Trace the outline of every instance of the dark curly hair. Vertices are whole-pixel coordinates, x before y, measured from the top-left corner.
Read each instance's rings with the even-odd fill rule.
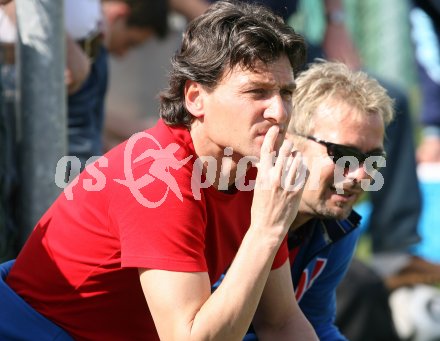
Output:
[[[279,17],[267,8],[260,5],[251,4],[233,1],[219,1],[214,4],[202,15],[190,22],[184,34],[181,47],[172,59],[172,68],[170,73],[169,88],[160,94],[160,113],[163,120],[169,125],[183,125],[189,127],[193,120],[193,116],[187,111],[184,105],[184,87],[187,80],[195,81],[208,89],[214,89],[226,71],[238,66],[252,70],[259,61],[268,64],[276,61],[281,55],[286,54],[295,73],[304,64],[306,53],[305,43],[303,37],[299,35]]]

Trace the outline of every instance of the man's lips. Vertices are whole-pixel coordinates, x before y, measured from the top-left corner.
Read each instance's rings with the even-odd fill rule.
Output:
[[[362,190],[360,189],[355,189],[343,188],[338,188],[338,190],[335,186],[331,186],[330,189],[338,195],[348,198],[354,196],[359,196],[362,192]]]
[[[270,126],[260,129],[257,130],[257,135],[260,136],[265,136],[269,130],[272,126]],[[285,126],[283,125],[278,125],[279,129],[279,133],[277,134],[281,135],[284,134],[285,130]]]

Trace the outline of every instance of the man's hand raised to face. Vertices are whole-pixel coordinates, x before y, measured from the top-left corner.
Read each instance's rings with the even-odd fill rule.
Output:
[[[303,163],[301,154],[294,149],[292,141],[284,140],[274,163],[275,152],[275,142],[279,133],[279,128],[273,125],[268,131],[262,144],[259,162],[251,214],[251,226],[257,226],[263,229],[268,229],[265,233],[274,233],[274,237],[279,238],[280,244],[296,216],[304,185],[306,168]]]

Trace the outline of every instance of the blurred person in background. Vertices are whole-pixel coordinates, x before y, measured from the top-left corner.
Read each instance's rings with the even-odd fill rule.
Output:
[[[89,159],[103,154],[102,139],[102,132],[104,117],[104,105],[108,80],[108,53],[122,58],[131,49],[139,45],[155,35],[162,37],[167,33],[167,19],[168,9],[166,1],[156,0],[145,1],[141,0],[102,0],[102,13],[100,1],[76,0],[67,0],[66,4],[67,30],[75,39],[89,57],[91,65],[90,71],[87,78],[79,89],[69,94],[68,101],[68,155],[78,157],[80,163],[72,164],[70,179],[84,167]],[[91,8],[90,15],[84,16],[89,12],[78,5],[82,2],[86,6]]]
[[[427,0],[423,1],[417,0],[413,0],[413,8],[410,14],[412,33],[412,37],[415,47],[415,55],[417,63],[419,79],[421,87],[422,104],[421,111],[421,121],[423,125],[422,138],[417,151],[417,158],[419,163],[440,163],[440,3],[437,1]]]
[[[66,31],[66,61],[65,78],[68,112],[68,155],[78,157],[77,162],[69,163],[67,177],[71,179],[83,168],[90,157],[102,155],[102,124],[104,113],[104,101],[107,88],[108,73],[107,64],[107,51],[121,57],[129,50],[137,46],[154,35],[161,37],[167,33],[167,3],[159,0],[146,2],[139,0],[104,0],[101,6],[100,0],[66,0],[64,8]],[[15,44],[17,33],[15,18],[15,4],[12,0],[8,5],[0,8],[0,45],[1,85],[2,89],[0,135],[2,152],[0,158],[1,169],[0,176],[0,258],[7,259],[13,258],[19,250],[15,242],[18,238],[18,229],[14,216],[18,182],[17,175],[17,155],[15,100]]]

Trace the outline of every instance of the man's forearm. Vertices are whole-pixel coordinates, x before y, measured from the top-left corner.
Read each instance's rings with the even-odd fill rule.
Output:
[[[303,316],[298,316],[293,318],[280,328],[267,328],[262,332],[258,333],[258,340],[263,341],[270,341],[275,340],[279,341],[306,340],[313,340],[317,341],[319,340],[312,326],[308,320]]]
[[[192,328],[194,335],[194,340],[203,339],[196,336],[206,335],[207,330],[216,331],[215,340],[241,340],[245,334],[253,318],[270,271],[278,247],[265,241],[263,236],[250,230],[246,235],[236,256],[220,286],[218,288],[204,304],[196,316]],[[215,320],[211,316],[216,316]]]
[[[77,43],[66,33],[65,35],[66,43],[66,83],[69,95],[78,90],[87,78],[89,74],[91,65],[90,61],[88,57]]]
[[[290,262],[287,260],[284,265],[277,269],[271,271],[253,321],[254,328],[258,336],[259,340],[316,340],[317,337],[313,328],[300,308],[296,300],[291,275]]]
[[[266,238],[251,229],[246,235],[238,252],[223,281],[215,292],[211,294],[208,273],[192,273],[167,271],[150,269],[139,269],[141,284],[161,340],[242,340],[252,320],[272,264],[277,247],[268,243]]]

